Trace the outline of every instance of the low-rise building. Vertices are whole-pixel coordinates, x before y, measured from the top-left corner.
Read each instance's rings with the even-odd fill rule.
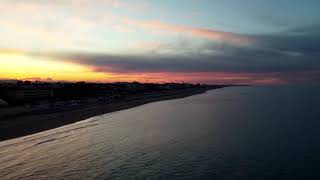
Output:
[[[19,89],[21,90],[11,89],[13,90],[8,90],[4,93],[3,98],[4,99],[8,102],[15,103],[24,102],[35,101],[39,100],[50,99],[54,97],[54,93],[53,90],[47,90],[29,89]]]

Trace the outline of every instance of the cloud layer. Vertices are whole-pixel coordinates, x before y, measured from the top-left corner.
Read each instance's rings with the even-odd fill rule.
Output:
[[[210,42],[194,47],[192,43],[157,45],[149,53],[142,55],[132,55],[128,54],[120,55],[113,55],[98,53],[94,53],[88,54],[84,53],[44,54],[32,54],[35,56],[49,56],[54,57],[59,60],[72,62],[90,67],[94,72],[109,72],[121,74],[126,74],[163,73],[172,74],[176,73],[181,74],[195,74],[210,79],[214,79],[214,75],[227,82],[233,82],[229,79],[223,78],[221,75],[233,77],[235,82],[261,83],[286,83],[319,82],[320,63],[319,59],[320,55],[320,26],[306,27],[300,28],[277,34],[271,35],[250,36],[256,42],[254,46],[239,46],[232,44],[218,44]],[[182,54],[175,54],[161,53],[164,51],[174,51],[179,48]],[[191,46],[192,51],[189,50]]]

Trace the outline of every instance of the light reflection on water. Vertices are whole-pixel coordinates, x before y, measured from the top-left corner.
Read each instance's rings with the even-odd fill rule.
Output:
[[[165,179],[170,178],[224,179],[236,178],[248,178],[259,179],[282,178],[299,179],[309,177],[319,177],[320,147],[318,141],[320,133],[319,128],[320,113],[318,109],[320,104],[319,87],[236,87],[216,90],[204,94],[177,100],[164,101],[148,104],[135,108],[92,118],[81,122],[45,132],[0,143],[0,177],[7,179],[53,179],[61,177],[72,179],[139,178]]]

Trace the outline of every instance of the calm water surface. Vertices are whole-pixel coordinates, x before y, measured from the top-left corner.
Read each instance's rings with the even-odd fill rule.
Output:
[[[210,91],[204,94],[176,100],[158,102],[127,110],[95,117],[72,125],[25,137],[0,143],[0,179],[55,179],[60,178],[73,179],[220,179],[297,179],[320,178],[320,87],[234,87]]]

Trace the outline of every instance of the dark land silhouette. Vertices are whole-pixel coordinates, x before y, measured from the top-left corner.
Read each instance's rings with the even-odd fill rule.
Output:
[[[129,108],[156,101],[181,98],[196,94],[202,93],[208,90],[225,87],[227,85],[209,85],[201,84],[169,83],[160,84],[150,83],[140,83],[136,82],[130,83],[125,82],[117,83],[87,83],[83,82],[73,83],[49,83],[25,81],[19,81],[15,83],[0,83],[0,97],[3,106],[0,109],[0,141],[19,137],[32,134],[66,125],[98,115],[104,114]]]

